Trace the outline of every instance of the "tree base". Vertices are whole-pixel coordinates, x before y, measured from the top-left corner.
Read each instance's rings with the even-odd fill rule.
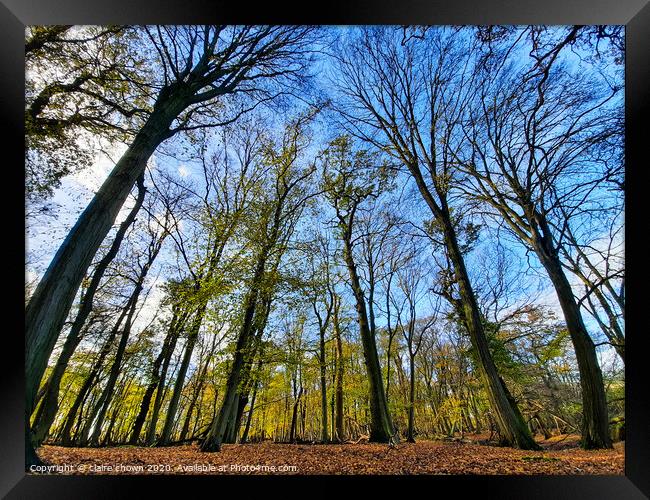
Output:
[[[199,449],[203,452],[217,452],[221,451],[221,444],[215,440],[211,439],[207,438],[209,439],[204,440]]]
[[[32,472],[31,467],[48,465],[44,461],[40,459],[31,443],[27,443],[25,451],[25,472]]]
[[[613,449],[613,445],[611,440],[597,440],[589,438],[582,438],[580,444],[582,449],[588,450],[607,449]]]

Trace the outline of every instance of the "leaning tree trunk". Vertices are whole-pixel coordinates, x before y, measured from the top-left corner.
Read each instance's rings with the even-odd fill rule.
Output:
[[[216,338],[215,336],[211,347],[207,354],[207,357],[196,378],[195,386],[193,390],[191,399],[188,406],[184,423],[180,435],[179,440],[184,441],[188,433],[192,414],[195,407],[204,387],[204,379],[207,372],[209,361],[213,356],[216,348]],[[199,405],[196,421],[198,423],[200,412],[200,407]]]
[[[181,431],[179,439],[180,441],[184,441],[189,431],[191,417],[198,400],[200,394],[203,389],[205,375],[206,375],[209,360],[213,355],[215,346],[213,342],[212,350],[209,351],[207,359],[201,368],[196,378],[195,386],[193,389],[191,398],[186,412],[186,416]]]
[[[137,307],[137,299],[141,285],[137,285],[128,307],[129,311],[122,333],[115,356],[114,360],[109,373],[109,378],[96,406],[93,410],[86,424],[82,439],[82,445],[86,445],[86,440],[91,425],[95,422],[92,435],[90,437],[90,445],[99,445],[99,437],[104,418],[109,407],[117,379],[119,375],[123,357],[130,334],[132,318]]]
[[[129,309],[125,307],[118,318],[100,352],[83,384],[68,413],[64,422],[61,434],[61,442],[66,446],[72,445],[72,429],[74,425],[75,419],[87,395],[97,382],[100,373],[103,367],[104,362],[109,353],[122,323]]]
[[[35,403],[35,397],[50,356],[81,282],[99,247],[109,232],[119,211],[137,179],[143,174],[148,160],[161,142],[170,136],[169,128],[180,112],[190,104],[191,89],[184,85],[177,85],[173,89],[167,88],[159,96],[149,117],[92,200],[83,212],[55,255],[33,294],[25,310],[25,371],[26,377],[25,400],[25,432],[28,467],[35,455],[31,441],[30,419]]]
[[[486,391],[500,429],[503,443],[523,449],[541,449],[534,440],[529,429],[499,376],[490,351],[480,315],[479,309],[458,244],[455,232],[448,214],[442,214],[445,243],[448,255],[452,263],[458,285],[461,300],[462,316],[470,336],[471,343],[475,353],[479,377]]]
[[[178,440],[183,443],[189,431],[191,419],[198,396],[198,390],[196,389],[192,392],[192,396],[187,408],[183,425],[180,432]],[[201,387],[200,383],[197,378],[197,387],[200,388]]]
[[[182,313],[177,323],[172,324],[170,328],[173,328],[175,332],[173,337],[172,344],[164,359],[161,371],[156,390],[156,395],[152,409],[152,413],[145,439],[146,446],[152,446],[156,439],[156,429],[165,390],[165,385],[167,377],[167,373],[178,338],[180,332],[187,318],[187,313]]]
[[[550,232],[545,222],[538,219],[543,234],[535,233],[534,243],[536,252],[547,272],[557,294],[574,348],[579,371],[583,405],[582,430],[582,445],[585,449],[612,448],[612,443],[608,427],[608,418],[606,398],[602,376],[596,353],[595,346],[585,327],[582,317],[570,284],[564,272],[559,258],[554,249]]]
[[[126,319],[122,335],[114,360],[104,392],[103,400],[91,439],[91,444],[98,445],[102,425],[107,411],[111,401],[113,391],[122,366],[122,362],[131,330],[133,318],[137,309],[138,299],[144,287],[144,283],[148,274],[162,247],[166,234],[164,231],[162,236],[153,238],[149,245],[149,249],[147,259],[140,271],[135,288],[130,298],[130,310]]]
[[[135,205],[119,228],[108,252],[96,266],[93,275],[83,298],[82,303],[69,332],[57,362],[48,381],[39,417],[34,424],[34,445],[38,446],[46,437],[58,411],[58,399],[61,381],[70,360],[81,339],[81,330],[92,310],[94,297],[106,270],[117,254],[128,229],[134,221],[143,203],[146,191],[144,184],[144,176],[140,176],[137,181],[138,187],[138,194]]]
[[[369,441],[374,442],[389,442],[395,439],[395,433],[389,412],[383,382],[383,377],[381,371],[374,334],[370,330],[364,295],[355,263],[352,256],[352,245],[350,237],[346,237],[344,243],[344,257],[349,274],[354,297],[358,323],[362,341],[366,371],[368,376],[371,422]]]
[[[233,407],[223,440],[224,443],[236,443],[240,433],[243,415],[246,406],[249,400],[249,395],[254,384],[253,365],[255,357],[259,357],[258,366],[258,372],[261,366],[263,351],[263,347],[261,340],[267,323],[271,305],[271,297],[267,295],[265,298],[261,299],[261,303],[257,308],[255,324],[255,333],[247,350],[245,362],[240,377],[240,388],[236,397],[237,404]]]
[[[436,220],[441,224],[443,233],[446,252],[451,262],[460,295],[459,313],[463,318],[470,337],[471,343],[476,355],[476,363],[480,382],[486,391],[491,408],[495,414],[497,423],[501,432],[503,443],[525,449],[539,449],[526,424],[520,416],[518,409],[511,403],[505,387],[501,382],[489,348],[478,304],[465,265],[463,256],[460,250],[445,197],[440,195],[441,206],[436,202],[423,177],[419,165],[407,165],[424,200],[427,204]]]

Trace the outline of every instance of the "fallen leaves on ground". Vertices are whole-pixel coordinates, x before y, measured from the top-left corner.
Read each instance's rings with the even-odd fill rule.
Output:
[[[287,474],[387,474],[478,474],[569,475],[577,474],[622,475],[624,471],[624,443],[617,443],[613,450],[583,450],[578,448],[575,436],[541,442],[543,451],[528,451],[464,441],[419,441],[415,444],[401,443],[394,447],[381,444],[278,444],[269,442],[239,445],[224,445],[220,453],[202,453],[196,445],[155,448],[131,447],[127,446],[104,448],[72,448],[44,445],[38,452],[46,463],[59,466],[67,465],[66,470],[49,472],[67,474]]]

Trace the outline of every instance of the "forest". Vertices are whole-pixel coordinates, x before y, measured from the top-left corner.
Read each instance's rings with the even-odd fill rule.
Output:
[[[25,165],[26,239],[25,360],[25,449],[27,470],[34,472],[53,465],[94,463],[71,473],[129,473],[123,464],[140,464],[135,473],[198,473],[187,464],[251,464],[228,472],[318,474],[417,473],[622,474],[625,436],[624,87],[625,38],[623,26],[51,26],[26,28]]]

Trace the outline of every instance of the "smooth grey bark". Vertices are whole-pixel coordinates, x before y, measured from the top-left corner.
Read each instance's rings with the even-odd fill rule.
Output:
[[[165,85],[157,95],[151,112],[129,147],[71,230],[54,257],[26,307],[25,346],[26,391],[25,395],[26,449],[31,447],[29,420],[35,405],[35,397],[50,355],[80,284],[98,248],[106,236],[135,181],[144,172],[148,159],[162,142],[187,125],[186,120],[173,130],[172,125],[182,112],[188,108],[238,91],[240,85],[252,80],[256,81],[255,88],[260,89],[260,82],[302,74],[303,50],[314,28],[242,26],[228,44],[221,35],[224,26],[206,26],[202,28],[203,38],[201,42],[198,30],[185,39],[190,51],[178,60],[162,56],[171,50],[177,55],[176,46],[169,48],[161,36],[156,47],[163,58]],[[204,51],[197,55],[201,45]],[[168,83],[167,77],[176,78]]]
[[[70,360],[81,340],[81,330],[92,310],[95,295],[106,270],[117,254],[128,229],[134,221],[143,203],[146,191],[144,184],[144,177],[140,176],[137,181],[138,193],[135,204],[119,228],[109,250],[97,265],[87,289],[78,312],[68,334],[60,355],[47,382],[47,387],[38,417],[34,423],[34,445],[38,446],[46,437],[58,411],[58,399],[61,381]]]
[[[49,358],[81,282],[96,252],[110,230],[119,211],[137,179],[143,174],[148,160],[160,143],[170,136],[169,128],[174,120],[190,103],[191,89],[183,85],[168,86],[159,96],[153,111],[131,144],[81,215],[57,252],[27,305],[25,315],[25,353],[26,387],[25,397],[26,447],[31,447],[29,418],[33,411],[35,397]]]

